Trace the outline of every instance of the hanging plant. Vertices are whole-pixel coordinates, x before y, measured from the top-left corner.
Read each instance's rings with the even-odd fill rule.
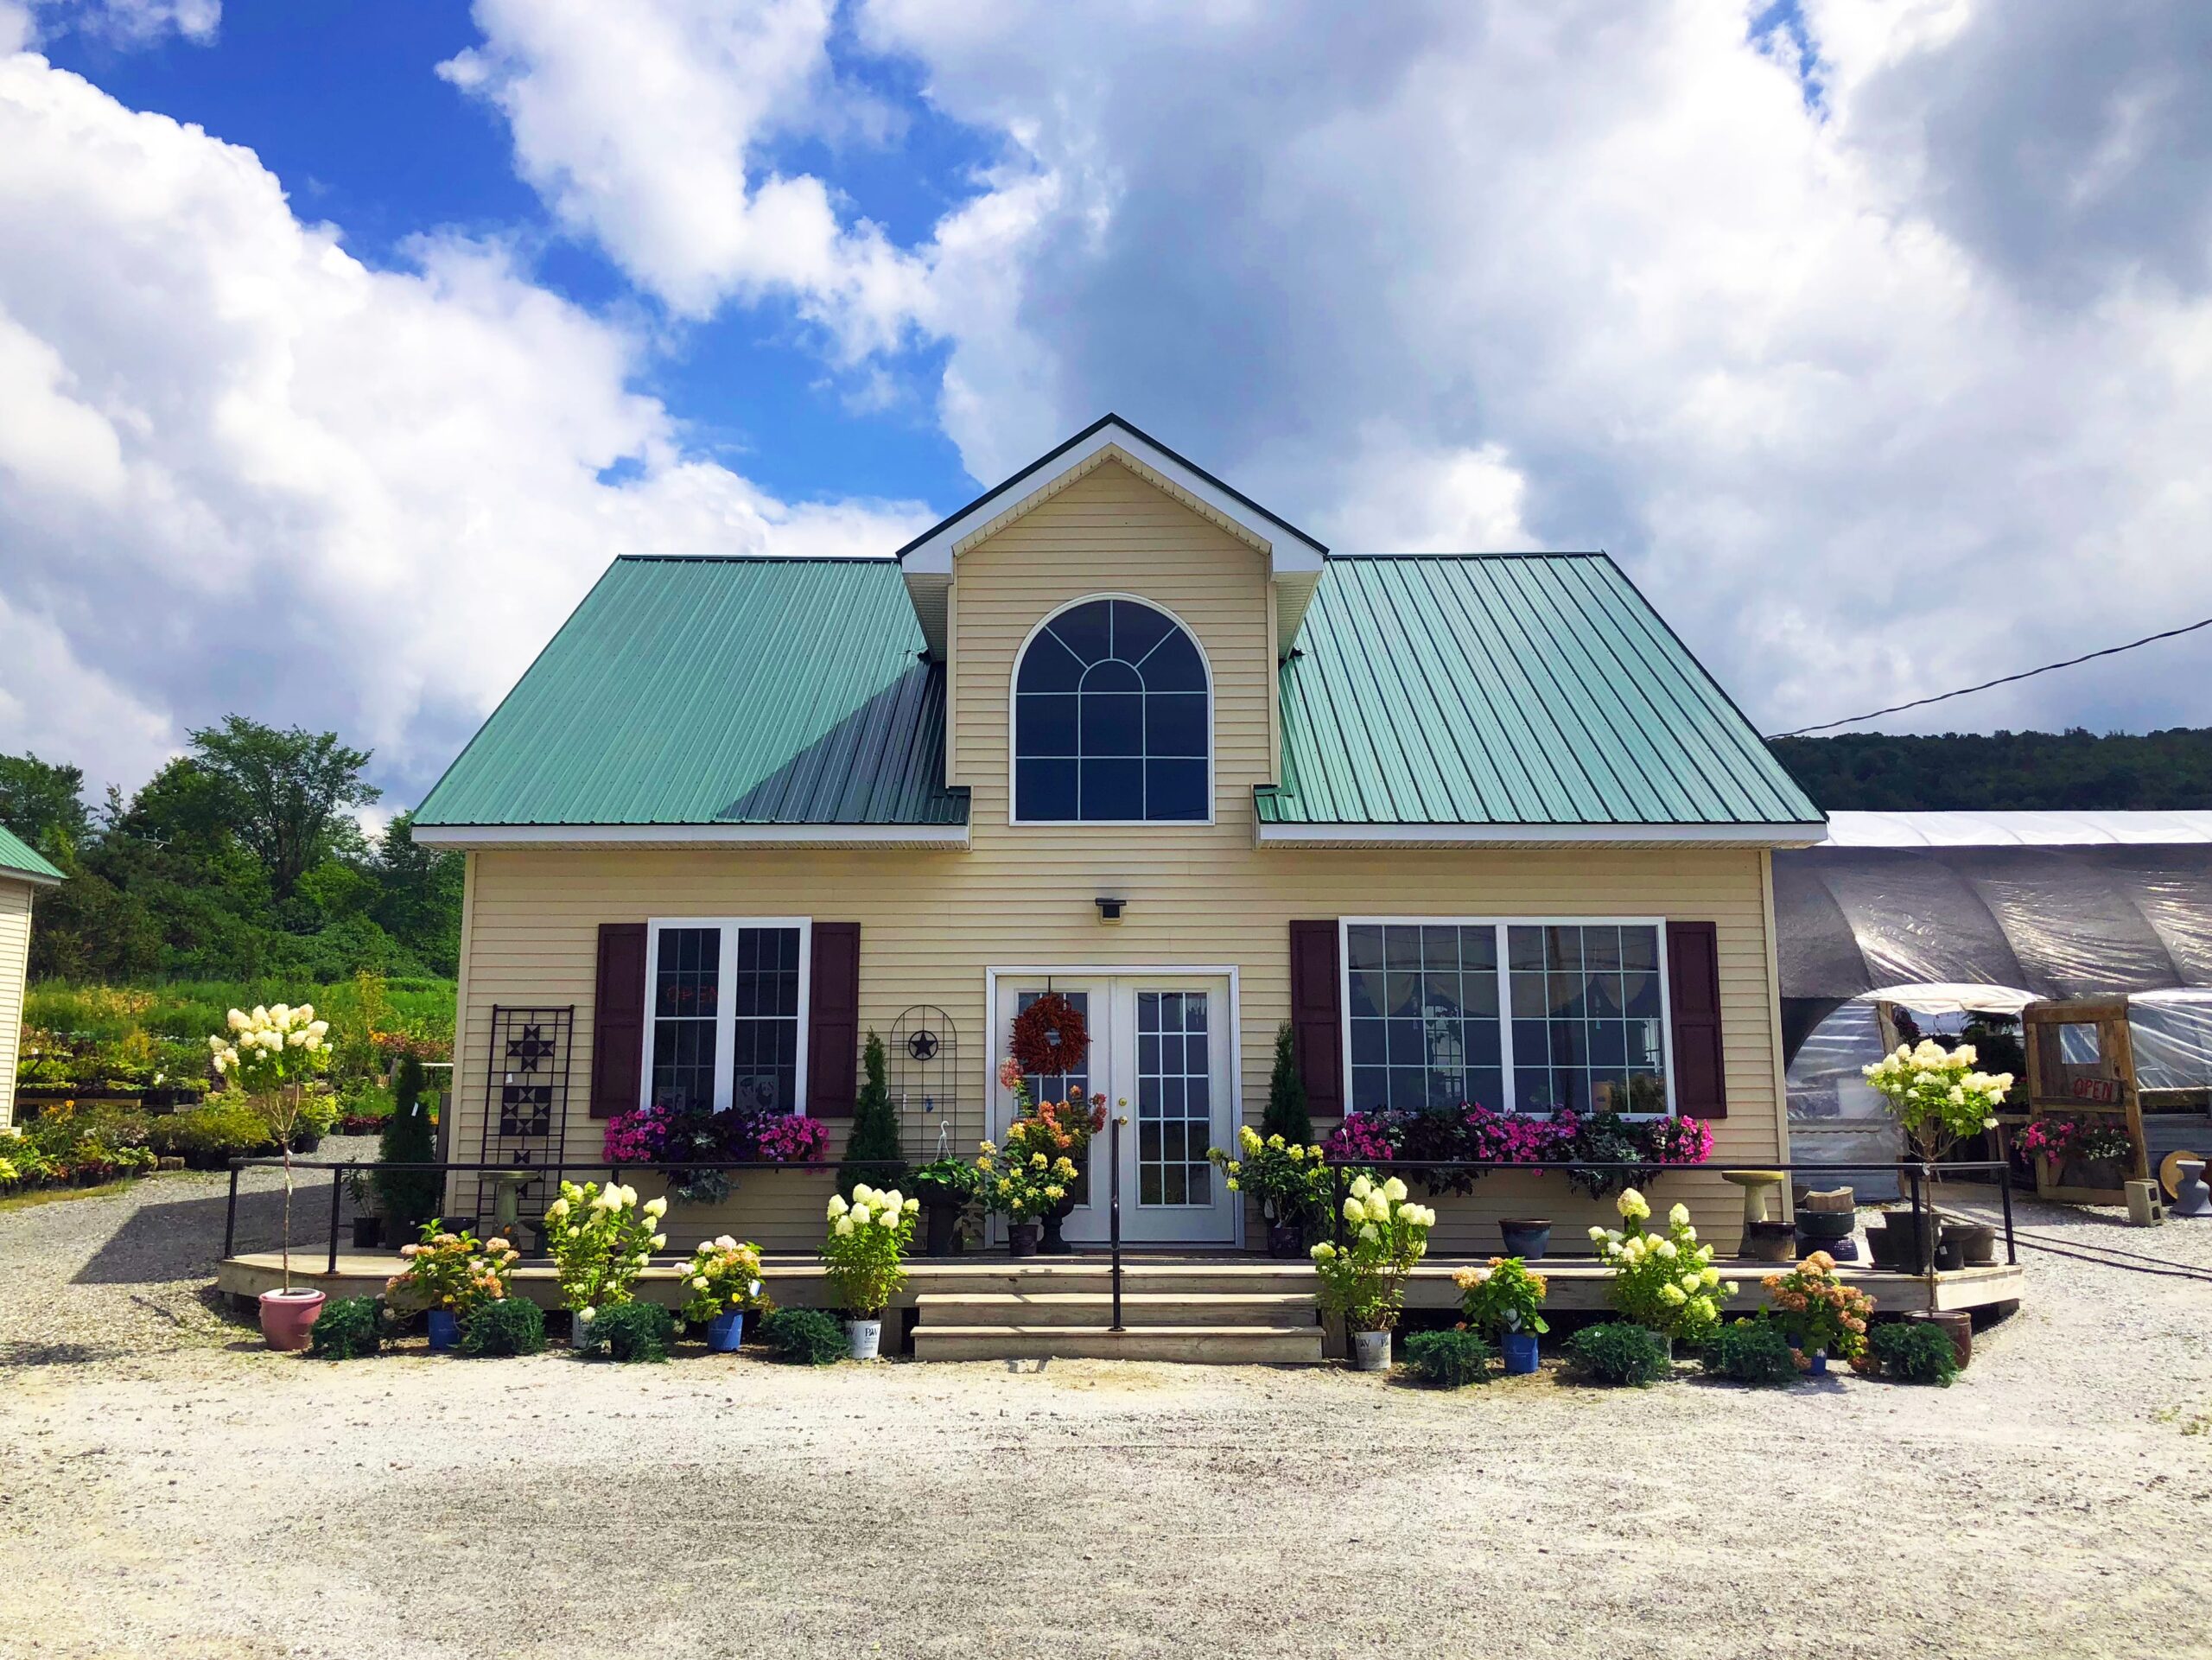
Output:
[[[1090,1041],[1083,1015],[1067,998],[1055,992],[1046,992],[1014,1020],[1010,1053],[1025,1075],[1053,1077],[1082,1069]]]

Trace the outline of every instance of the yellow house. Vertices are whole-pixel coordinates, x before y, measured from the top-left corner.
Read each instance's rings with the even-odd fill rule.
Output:
[[[0,825],[0,1131],[12,1125],[34,895],[35,889],[58,885],[62,873],[6,828]]]
[[[1258,1227],[1205,1157],[1263,1110],[1277,1029],[1288,1023],[1319,1131],[1351,1109],[1696,1115],[1713,1127],[1713,1166],[1662,1178],[1732,1247],[1741,1206],[1716,1169],[1786,1157],[1769,852],[1818,839],[1821,817],[1683,645],[1603,554],[1343,557],[1126,423],[1109,416],[885,559],[627,558],[614,563],[421,806],[416,839],[467,855],[450,1158],[599,1164],[608,1121],[637,1110],[785,1113],[827,1121],[833,1158],[852,1111],[863,1034],[884,1035],[909,1159],[973,1151],[1012,1111],[996,1073],[1019,1012],[1050,990],[1083,1015],[1088,1046],[1065,1075],[1031,1080],[1048,1097],[1073,1083],[1130,1104],[1117,1173],[1101,1138],[1069,1238],[1098,1241],[1116,1173],[1127,1240],[1190,1248],[1243,1246]],[[747,1174],[727,1204],[677,1207],[673,1243],[737,1226],[774,1250],[818,1243],[828,1172]],[[1599,1212],[1555,1175],[1503,1172],[1442,1205],[1436,1251],[1494,1251],[1499,1218],[1541,1213],[1577,1233]],[[498,1195],[461,1181],[450,1206],[490,1217]]]

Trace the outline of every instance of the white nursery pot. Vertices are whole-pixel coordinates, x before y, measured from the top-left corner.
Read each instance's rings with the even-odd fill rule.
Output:
[[[1388,1330],[1368,1332],[1355,1332],[1352,1335],[1354,1370],[1365,1372],[1387,1371],[1391,1364],[1393,1333]]]
[[[880,1320],[856,1320],[845,1322],[849,1358],[855,1361],[869,1361],[879,1358],[882,1324]]]

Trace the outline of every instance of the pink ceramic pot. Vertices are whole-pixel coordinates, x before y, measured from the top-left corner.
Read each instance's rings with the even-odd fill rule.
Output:
[[[261,1329],[270,1349],[281,1351],[303,1351],[308,1346],[310,1332],[326,1301],[325,1294],[320,1290],[298,1288],[289,1291],[277,1290],[262,1294],[258,1300]]]

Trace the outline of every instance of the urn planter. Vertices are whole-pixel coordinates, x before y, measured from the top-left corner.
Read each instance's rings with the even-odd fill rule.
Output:
[[[1065,1218],[1073,1208],[1072,1199],[1063,1201],[1044,1215],[1041,1220],[1042,1234],[1037,1249],[1041,1254],[1061,1255],[1072,1255],[1074,1247],[1064,1238],[1062,1231]]]
[[[1503,1255],[1510,1257],[1518,1256],[1526,1262],[1541,1261],[1548,1250],[1552,1223],[1547,1218],[1503,1219],[1500,1224]]]
[[[265,1291],[258,1299],[260,1326],[269,1348],[279,1351],[303,1351],[308,1346],[310,1332],[326,1301],[323,1291],[308,1288]]]

